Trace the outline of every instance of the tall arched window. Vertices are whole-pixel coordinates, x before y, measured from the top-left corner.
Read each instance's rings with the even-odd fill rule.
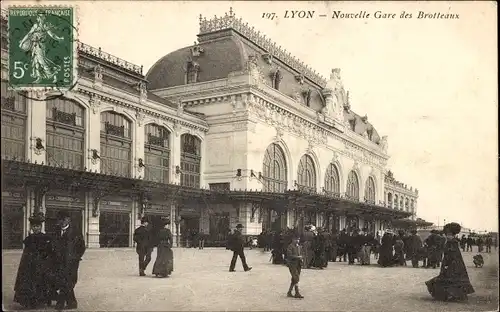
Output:
[[[337,168],[334,164],[330,164],[327,169],[325,175],[325,191],[328,193],[337,195],[340,194],[340,176],[339,172]]]
[[[387,196],[387,205],[389,208],[393,208],[393,198],[392,193],[388,193]]]
[[[401,195],[400,200],[399,209],[402,210],[404,210],[404,200],[402,196]]]
[[[397,194],[395,194],[394,197],[394,209],[399,209],[399,199]]]
[[[60,98],[46,100],[46,132],[47,137],[46,144],[47,162],[49,165],[69,167],[78,170],[83,170],[85,166],[84,156],[85,144],[85,109],[79,104],[72,100]]]
[[[405,211],[410,211],[409,200],[407,197],[405,200]]]
[[[11,159],[15,157],[18,159],[25,159],[26,153],[26,122],[27,118],[26,105],[26,97],[21,95],[19,92],[8,90],[8,82],[5,81],[1,81],[1,110],[2,114],[1,131],[1,152],[2,158],[7,157]]]
[[[264,191],[271,192],[284,192],[287,188],[287,166],[284,153],[281,148],[277,144],[273,143],[274,144],[269,145],[265,152],[263,163],[263,169]]]
[[[299,162],[298,169],[297,182],[299,189],[304,190],[310,192],[316,192],[316,173],[314,165],[312,158],[308,155],[303,155]]]
[[[365,192],[365,200],[369,203],[370,203],[374,204],[376,200],[375,195],[375,182],[373,178],[372,177],[368,177],[367,181],[366,179]]]
[[[151,181],[163,183],[168,183],[170,179],[169,175],[170,173],[170,146],[169,142],[170,132],[164,127],[159,126],[155,124],[149,124],[145,126],[145,157],[144,161],[145,167],[145,179]]]
[[[107,174],[124,176],[128,177],[131,175],[132,159],[131,122],[122,115],[112,112],[107,111],[102,113],[101,114],[101,148],[100,163],[102,172]]]
[[[348,198],[352,199],[359,200],[359,182],[357,174],[353,171],[351,171],[348,176],[346,191],[346,194]]]
[[[195,136],[186,133],[181,136],[181,185],[190,187],[199,188],[200,186],[200,178],[201,150],[201,140]]]

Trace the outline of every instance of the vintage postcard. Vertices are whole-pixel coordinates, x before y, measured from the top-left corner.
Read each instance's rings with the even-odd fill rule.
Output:
[[[225,1],[50,1],[2,1],[1,21],[2,207],[2,302],[4,310],[157,311],[494,311],[498,310],[498,153],[497,4],[493,2]]]

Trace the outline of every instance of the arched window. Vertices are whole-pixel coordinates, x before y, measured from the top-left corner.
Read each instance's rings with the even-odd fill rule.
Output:
[[[327,169],[325,175],[325,191],[330,194],[335,195],[339,195],[340,193],[340,176],[339,172],[337,168],[334,164],[330,164]]]
[[[353,171],[351,171],[348,176],[346,191],[346,194],[349,199],[352,199],[359,200],[359,182],[357,174]]]
[[[314,164],[312,158],[308,155],[303,155],[299,162],[298,169],[297,183],[300,190],[304,190],[310,192],[316,192],[316,174]]]
[[[389,208],[393,208],[393,198],[392,193],[388,193],[387,196],[387,205]]]
[[[399,207],[398,195],[396,193],[394,196],[394,209],[398,209]]]
[[[413,199],[411,201],[411,211],[413,215],[415,212],[415,203]]]
[[[200,67],[198,63],[193,61],[189,61],[187,64],[186,73],[186,83],[189,84],[198,82],[198,74]]]
[[[84,154],[85,146],[85,109],[79,104],[72,100],[61,98],[46,100],[46,132],[47,138],[46,143],[47,163],[50,165],[68,167],[78,170],[83,170],[85,166]]]
[[[164,127],[159,126],[155,124],[149,124],[145,126],[145,160],[144,158],[145,170],[144,177],[146,180],[164,183],[168,183],[170,180],[170,146],[169,142],[170,132]]]
[[[11,159],[14,158],[24,160],[26,155],[26,122],[27,118],[26,109],[26,97],[19,92],[8,90],[8,82],[4,81],[1,81],[1,110],[2,114],[1,131],[1,152],[2,158],[7,157]]]
[[[274,144],[269,145],[265,152],[263,163],[263,169],[264,191],[271,192],[284,192],[287,188],[287,167],[285,158],[284,153],[281,148],[277,144],[273,143]]]
[[[407,198],[406,197],[405,204],[405,209],[406,211],[410,211],[409,203],[409,199]]]
[[[372,177],[368,177],[365,187],[365,201],[367,201],[369,203],[374,204],[376,200],[375,195],[375,182],[373,178]]]
[[[100,159],[101,171],[106,174],[130,177],[132,164],[132,153],[131,126],[131,122],[122,115],[112,112],[107,111],[102,113],[101,114],[101,152]]]
[[[200,178],[201,150],[201,140],[195,136],[188,134],[183,134],[181,137],[181,185],[190,187],[199,188],[200,186]]]
[[[402,210],[404,210],[404,200],[402,196],[401,195],[400,200],[399,209]]]

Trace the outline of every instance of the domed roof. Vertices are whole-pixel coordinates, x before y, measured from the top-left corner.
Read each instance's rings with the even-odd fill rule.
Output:
[[[234,36],[228,36],[217,40],[203,42],[196,46],[198,51],[203,51],[197,55],[193,55],[192,49],[194,46],[185,47],[170,53],[160,59],[151,67],[146,76],[148,83],[148,89],[152,90],[172,87],[186,84],[186,74],[188,62],[193,61],[199,65],[199,69],[197,78],[197,82],[204,82],[212,80],[227,78],[229,73],[243,70],[247,56],[244,46],[240,39]]]

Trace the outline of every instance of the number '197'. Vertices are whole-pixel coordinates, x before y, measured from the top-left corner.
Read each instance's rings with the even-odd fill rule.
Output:
[[[276,18],[277,18],[276,13],[262,13],[262,18],[264,18],[272,20]]]

